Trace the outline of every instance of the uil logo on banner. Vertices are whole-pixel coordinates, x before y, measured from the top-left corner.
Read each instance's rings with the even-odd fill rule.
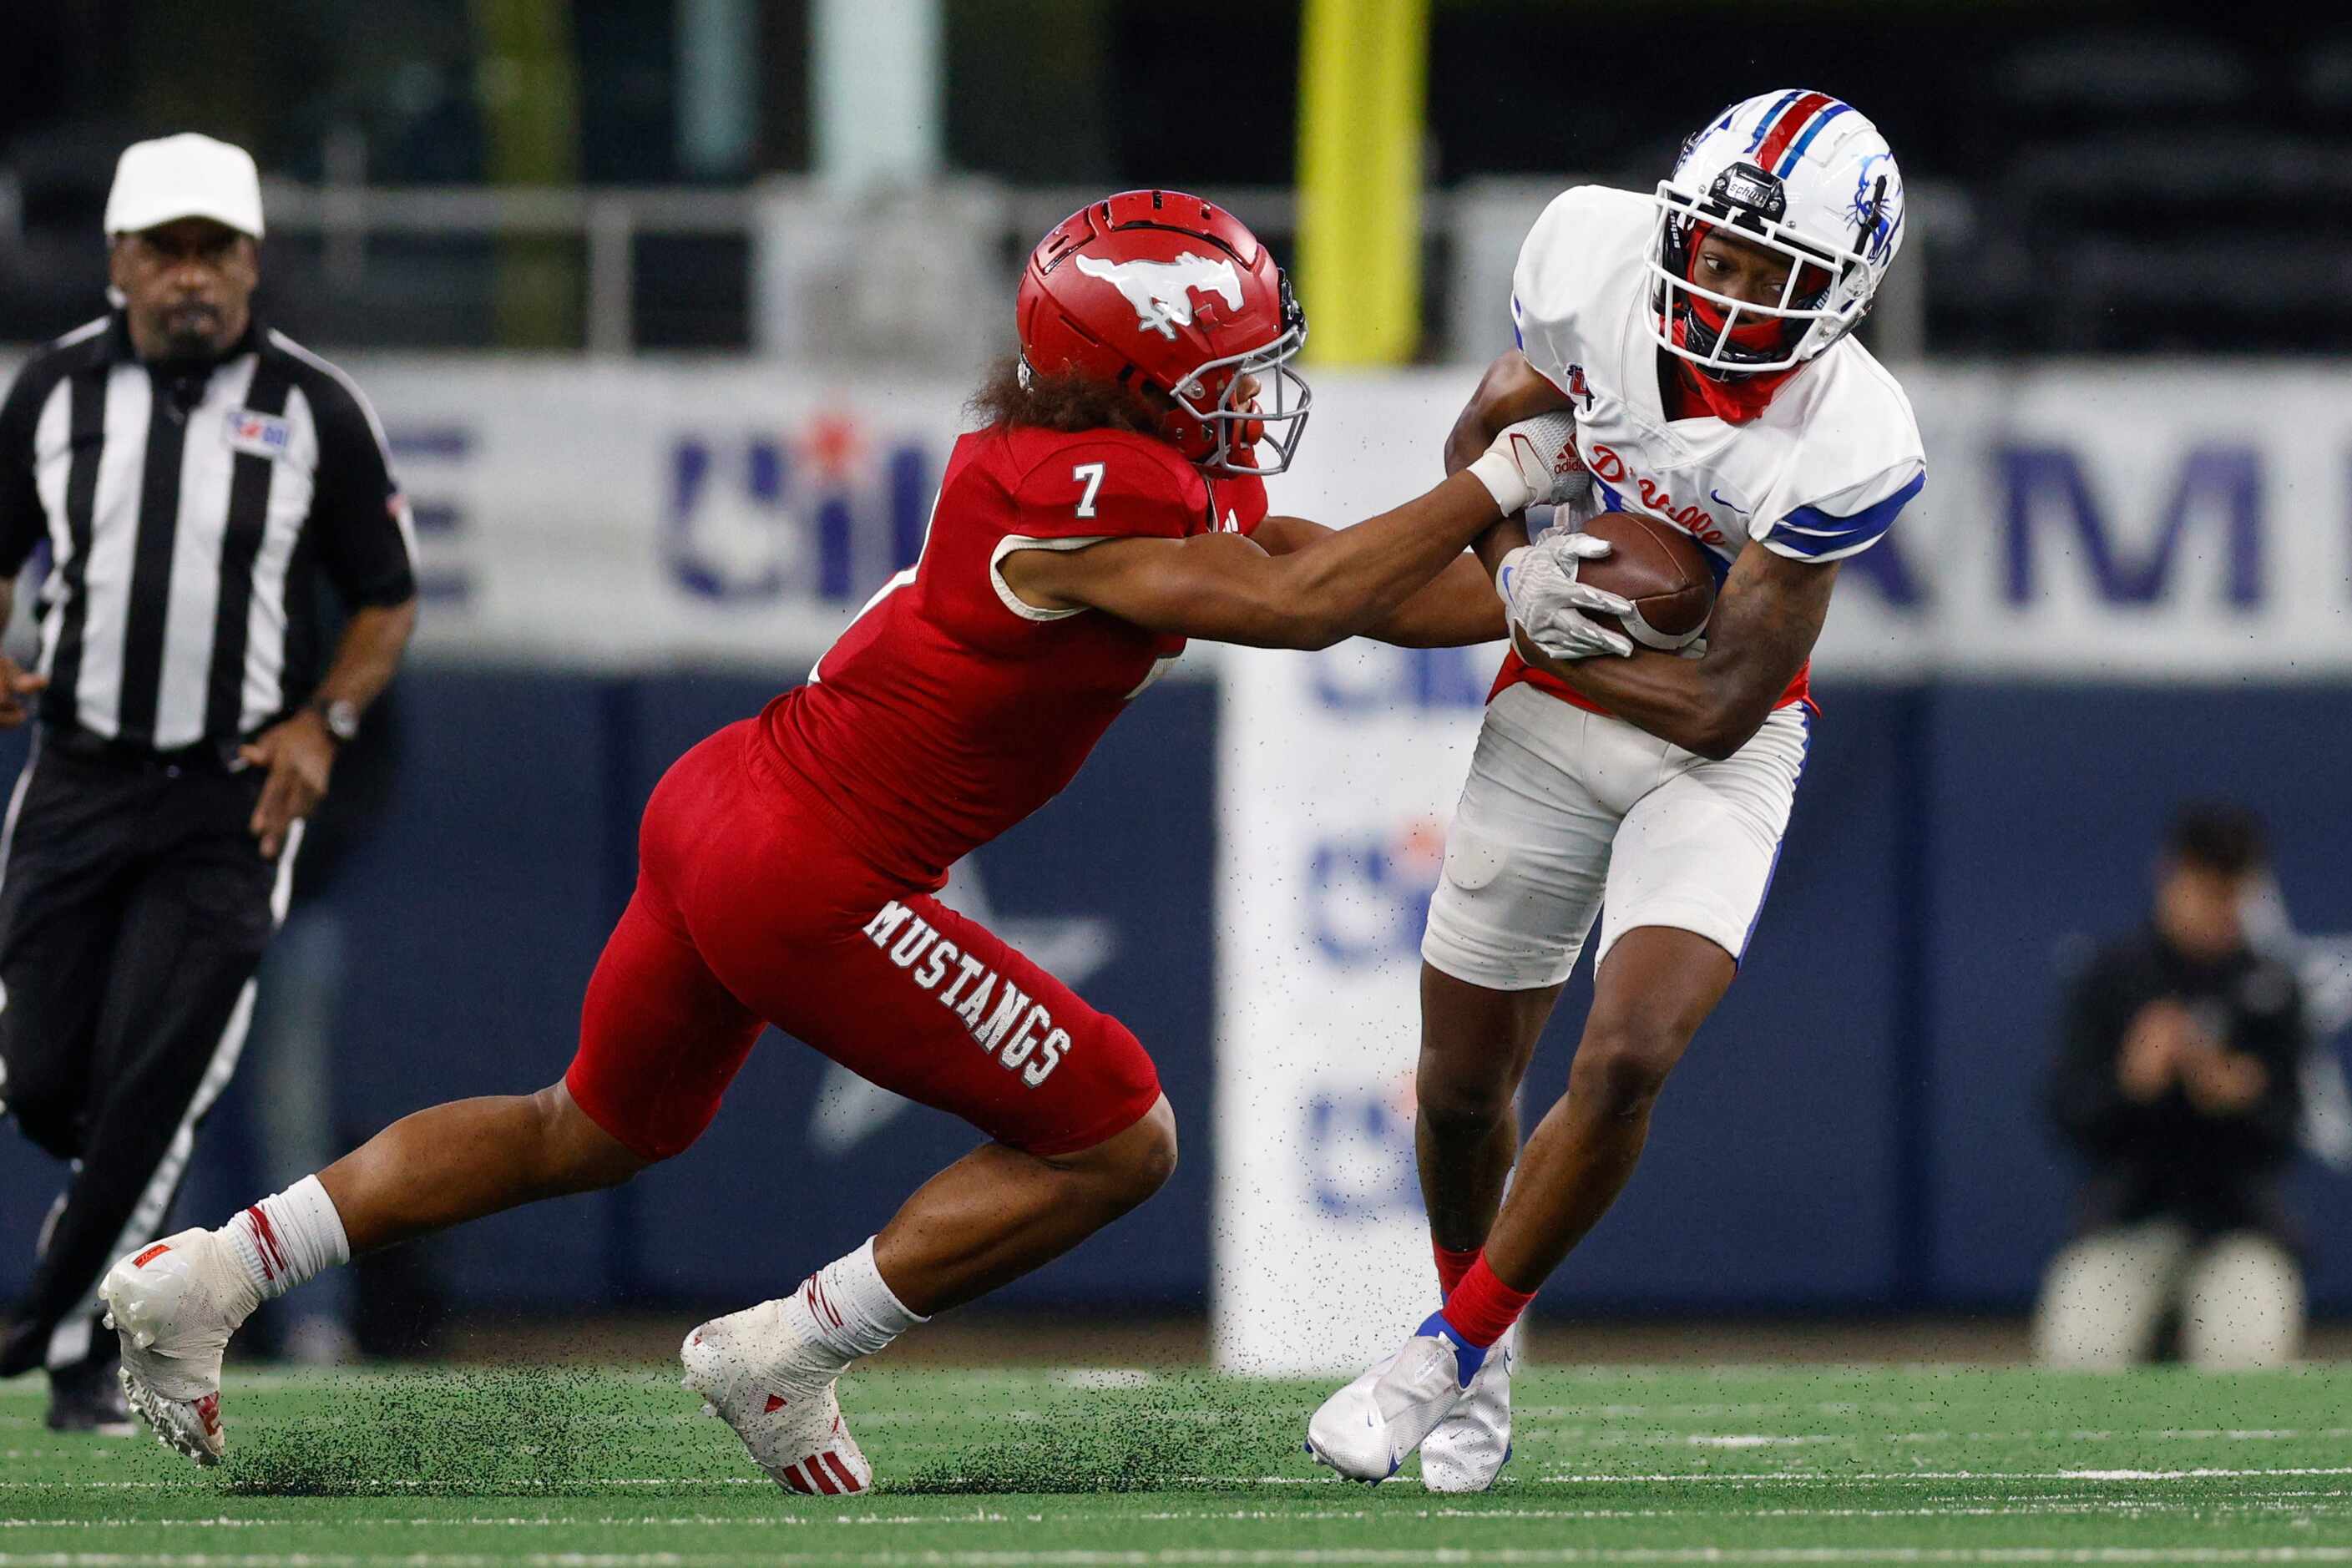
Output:
[[[1239,310],[1244,301],[1238,273],[1231,258],[1213,262],[1186,250],[1170,263],[1138,259],[1125,263],[1102,262],[1083,255],[1072,258],[1082,274],[1111,283],[1138,313],[1141,325],[1173,341],[1177,325],[1190,325],[1194,319],[1193,290],[1217,294],[1230,310]]]
[[[678,437],[671,450],[669,498],[659,542],[671,580],[698,597],[739,604],[760,604],[798,598],[854,606],[892,573],[916,560],[934,486],[934,465],[921,442],[877,440],[861,420],[830,413],[786,431],[736,437],[695,433]]]
[[[1415,1103],[1412,1076],[1409,1071],[1387,1084],[1332,1085],[1318,1089],[1306,1107],[1308,1190],[1318,1211],[1328,1219],[1362,1221],[1418,1215],[1422,1205],[1414,1170]]]
[[[1390,831],[1324,841],[1312,853],[1309,873],[1316,943],[1327,958],[1344,965],[1374,965],[1415,955],[1444,859],[1443,823],[1423,818],[1400,824]]]

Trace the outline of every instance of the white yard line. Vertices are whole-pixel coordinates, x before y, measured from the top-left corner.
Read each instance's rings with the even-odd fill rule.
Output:
[[[1937,1549],[1896,1547],[1769,1548],[1699,1546],[1684,1548],[1275,1549],[1066,1550],[1037,1552],[963,1551],[843,1555],[836,1553],[0,1553],[0,1568],[709,1568],[754,1562],[786,1567],[854,1562],[867,1568],[1281,1568],[1349,1564],[1381,1565],[1715,1564],[1944,1564],[2352,1563],[2352,1547],[2189,1548],[2086,1548],[2039,1546]]]
[[[2000,1470],[1832,1471],[1794,1470],[1775,1472],[1722,1471],[1628,1473],[1552,1473],[1536,1479],[1556,1484],[1597,1484],[1702,1482],[1738,1485],[1801,1485],[1962,1480],[2133,1482],[2216,1479],[2236,1479],[2352,1476],[2352,1467],[2289,1467],[2270,1468],[2073,1469],[2019,1472]]]
[[[982,1511],[949,1514],[878,1514],[861,1512],[756,1515],[680,1514],[622,1516],[485,1515],[335,1517],[334,1529],[541,1529],[716,1526],[799,1530],[830,1525],[920,1526],[1012,1524],[1042,1520],[1043,1514]],[[2176,1512],[2207,1514],[2309,1511],[2308,1493],[2291,1498],[2216,1501],[2135,1498],[2011,1500],[1987,1495],[1944,1504],[1906,1508],[1770,1508],[1745,1510],[1743,1518],[1788,1520],[2059,1517]],[[1202,1509],[1120,1513],[1118,1518],[1144,1522],[1326,1522],[1375,1519],[1598,1521],[1720,1517],[1716,1510],[1676,1508],[1467,1508],[1433,1506],[1416,1510],[1355,1510]],[[310,1521],[220,1515],[200,1517],[73,1520],[0,1519],[0,1529],[90,1531],[167,1530],[204,1531],[305,1528]],[[2339,1499],[2348,1494],[2339,1491],[2320,1495]]]
[[[1600,1446],[1678,1445],[1726,1447],[1805,1446],[1848,1442],[1898,1442],[1922,1445],[1949,1442],[2212,1442],[2341,1441],[2352,1439],[2352,1426],[2309,1428],[1967,1431],[1860,1429],[1833,1433],[1767,1434],[1684,1430],[1640,1415],[1640,1408],[1534,1406],[1514,1409],[1515,1423],[1522,1433]],[[624,1429],[698,1426],[704,1419],[696,1409],[625,1414],[585,1411],[568,1413],[562,1421],[567,1426]],[[859,1429],[937,1426],[933,1411],[849,1410]],[[1064,1373],[1068,1386],[1114,1390],[1133,1389],[1151,1374],[1116,1371]],[[380,1414],[307,1413],[298,1421],[300,1428],[367,1428],[382,1425]],[[1159,1411],[1150,1413],[1149,1421],[1216,1423],[1227,1419],[1223,1411]],[[1029,1425],[1062,1421],[1067,1412],[1024,1409],[1004,1413],[1010,1421]],[[1742,1414],[1767,1417],[1775,1412],[1765,1406],[1712,1408],[1705,1414],[1719,1418]],[[36,1419],[0,1416],[0,1428],[34,1428],[41,1424]],[[1647,1430],[1601,1423],[1639,1418],[1654,1422]]]
[[[0,1520],[0,1529],[37,1529],[63,1531],[300,1529],[312,1526],[310,1522],[277,1518],[235,1518],[224,1516],[189,1519],[115,1519],[76,1521]],[[331,1522],[332,1529],[448,1525],[457,1527],[563,1527],[622,1523],[663,1524],[717,1522],[757,1524],[768,1521],[755,1520],[688,1519],[612,1521],[564,1520],[513,1516],[459,1518],[335,1518]]]
[[[1547,1473],[1534,1479],[1547,1484],[1601,1485],[1691,1483],[1760,1487],[1961,1481],[2070,1481],[2125,1483],[2189,1480],[2352,1477],[2352,1467],[2202,1468],[2083,1468],[2024,1471],[1974,1469],[1849,1471],[1845,1470],[1586,1472]],[[774,1484],[762,1477],[613,1477],[557,1482],[552,1489],[667,1487],[694,1489],[719,1486],[766,1489]],[[100,1490],[156,1490],[186,1488],[195,1483],[194,1477],[180,1480],[141,1479],[0,1480],[0,1491]],[[1249,1479],[1245,1485],[1344,1487],[1348,1484],[1335,1477],[1262,1476]],[[432,1491],[448,1487],[445,1482],[385,1480],[381,1489],[390,1491]],[[1234,1477],[1170,1477],[1171,1485],[1234,1485]]]
[[[734,1486],[782,1489],[765,1477],[671,1477],[651,1478],[622,1477],[554,1482],[550,1489],[560,1491],[563,1487],[674,1487],[688,1489],[719,1486]],[[184,1489],[198,1484],[195,1475],[181,1479],[118,1479],[42,1481],[0,1479],[0,1489],[26,1490],[66,1489]],[[376,1484],[385,1490],[425,1491],[446,1489],[458,1496],[449,1482],[386,1480]],[[260,1493],[256,1495],[298,1495]]]
[[[2068,1430],[1968,1431],[1937,1430],[1789,1434],[1635,1431],[1593,1425],[1564,1425],[1530,1417],[1528,1412],[1514,1411],[1515,1427],[1523,1435],[1590,1447],[1692,1446],[1731,1448],[1883,1443],[1925,1446],[1951,1443],[2031,1443],[2079,1445],[2189,1441],[2228,1443],[2300,1441],[2342,1441],[2352,1438],[2352,1427],[2234,1429]]]

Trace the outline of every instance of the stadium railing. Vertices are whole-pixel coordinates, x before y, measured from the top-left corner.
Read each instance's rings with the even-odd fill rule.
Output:
[[[976,340],[969,322],[974,266],[988,271],[987,289],[1007,291],[1028,243],[1098,191],[1080,186],[1013,187],[967,178],[930,190],[853,199],[829,195],[811,181],[781,178],[746,188],[387,186],[270,181],[267,195],[274,237],[304,249],[320,295],[338,301],[362,301],[387,270],[436,268],[457,288],[492,290],[501,245],[517,241],[562,247],[577,295],[577,331],[570,342],[510,345],[577,350],[605,358],[667,348],[763,350],[798,358],[913,361],[957,368],[997,346],[988,328]],[[1426,194],[1425,359],[1486,359],[1506,318],[1509,267],[1527,227],[1547,199],[1572,178],[1476,179]],[[795,271],[796,247],[815,245],[843,255],[842,238],[870,230],[878,242],[845,249],[871,256],[940,201],[952,204],[951,244],[935,264],[894,267],[891,309],[867,331],[843,328],[843,296],[825,272]],[[1916,243],[1890,280],[1868,328],[1874,348],[1890,359],[1915,360],[1927,353],[1928,245]],[[1213,187],[1201,193],[1241,214],[1284,255],[1295,250],[1298,201],[1289,187]],[[1915,231],[1936,236],[1939,250],[1962,241],[1975,224],[1974,206],[1958,188],[1934,184],[1912,191]],[[721,242],[686,266],[648,267],[646,247],[666,241]],[[404,342],[401,347],[484,346],[467,324],[436,329],[452,341]],[[682,334],[647,322],[683,298],[694,325]],[[370,338],[363,322],[331,337]]]

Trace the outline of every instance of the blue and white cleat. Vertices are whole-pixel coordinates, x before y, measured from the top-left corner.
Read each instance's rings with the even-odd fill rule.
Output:
[[[1422,1444],[1422,1479],[1426,1490],[1441,1493],[1474,1493],[1489,1489],[1511,1455],[1510,1380],[1517,1364],[1519,1325],[1516,1323],[1487,1352],[1485,1362],[1458,1402]]]
[[[1379,1362],[1324,1402],[1308,1422],[1307,1451],[1345,1478],[1375,1484],[1389,1478],[1454,1408],[1480,1371],[1488,1352],[1464,1342],[1440,1314],[1432,1314],[1399,1351]]]

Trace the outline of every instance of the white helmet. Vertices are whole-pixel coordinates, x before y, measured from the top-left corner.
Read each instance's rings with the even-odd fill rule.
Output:
[[[1790,89],[1761,94],[1732,106],[1685,141],[1672,176],[1657,186],[1658,225],[1649,265],[1655,279],[1652,330],[1662,348],[1720,376],[1790,369],[1812,359],[1858,325],[1900,245],[1905,208],[1902,178],[1888,143],[1867,118],[1840,100],[1817,91]],[[1741,302],[1693,282],[1691,273],[1698,243],[1717,224],[1732,228],[1739,239],[1790,258],[1789,277],[1777,307]]]

